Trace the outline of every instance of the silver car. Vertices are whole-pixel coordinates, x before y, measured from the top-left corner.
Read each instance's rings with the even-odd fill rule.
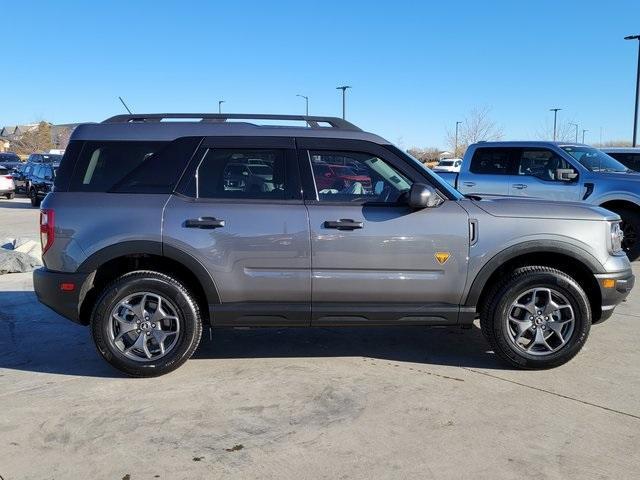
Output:
[[[635,280],[621,244],[620,216],[604,209],[584,204],[518,199],[489,199],[465,197],[394,145],[341,119],[327,117],[205,114],[120,115],[100,123],[77,126],[55,179],[55,189],[42,201],[41,228],[44,267],[33,273],[38,299],[71,320],[90,327],[99,353],[116,368],[133,376],[155,376],[171,371],[187,360],[198,346],[203,327],[398,326],[470,326],[477,317],[493,351],[508,364],[523,368],[545,368],[561,365],[576,355],[585,343],[592,323],[605,321],[628,294]],[[346,165],[356,173],[334,189],[323,176],[321,165]],[[259,165],[267,174],[257,182],[238,179],[228,166]],[[252,120],[301,121],[301,127],[266,126],[248,122]]]

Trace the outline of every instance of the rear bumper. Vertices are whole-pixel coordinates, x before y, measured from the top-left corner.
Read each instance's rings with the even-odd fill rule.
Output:
[[[3,195],[13,193],[15,192],[15,188],[0,188],[0,195]]]
[[[74,322],[78,323],[82,323],[79,317],[80,306],[91,283],[90,278],[93,274],[79,273],[68,273],[51,271],[44,268],[34,270],[33,275],[34,289],[39,301],[50,308],[57,313]],[[68,284],[72,283],[75,287],[72,291],[64,291],[60,288],[63,283]]]
[[[602,303],[602,312],[600,318],[594,323],[600,323],[611,317],[616,306],[625,301],[630,292],[634,286],[635,281],[635,277],[631,269],[616,273],[598,274],[595,275],[597,281],[600,288]],[[605,288],[603,284],[604,280],[613,280],[616,286],[609,288]]]

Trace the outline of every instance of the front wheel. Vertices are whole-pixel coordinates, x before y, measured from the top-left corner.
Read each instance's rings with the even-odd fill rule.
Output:
[[[481,314],[481,327],[484,335],[497,355],[512,366],[527,369],[552,368],[566,363],[578,353],[586,341],[592,321],[592,316],[589,302],[583,289],[573,278],[558,270],[546,267],[533,266],[518,269],[492,290],[487,299],[487,303]]]
[[[201,338],[202,324],[197,302],[186,288],[177,280],[169,276],[153,271],[138,271],[123,275],[110,285],[105,288],[96,303],[91,318],[92,335],[97,349],[106,361],[119,370],[129,375],[139,377],[150,377],[165,374],[177,368],[189,359],[197,347]]]
[[[640,257],[640,213],[631,209],[619,209],[614,211],[622,218],[621,226],[624,236],[622,246],[630,261],[634,261]]]
[[[41,201],[38,196],[35,188],[32,188],[30,192],[30,197],[31,205],[34,207],[39,207],[41,203]]]

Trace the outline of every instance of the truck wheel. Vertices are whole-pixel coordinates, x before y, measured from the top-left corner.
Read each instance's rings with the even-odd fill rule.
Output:
[[[621,216],[622,222],[621,227],[624,233],[624,237],[622,246],[630,261],[634,261],[640,257],[640,213],[630,209],[619,209],[614,212]]]
[[[31,189],[30,191],[30,195],[31,205],[34,207],[39,207],[42,201],[38,198],[36,189]]]
[[[503,281],[494,287],[481,314],[481,327],[484,335],[495,353],[502,359],[511,365],[519,368],[528,369],[552,368],[566,363],[578,353],[586,341],[592,321],[592,316],[589,302],[584,291],[573,278],[558,270],[540,266],[518,268]]]
[[[15,194],[13,193],[8,193],[10,194],[6,194],[6,198],[9,200],[12,200],[15,196]]]
[[[104,359],[117,369],[129,375],[137,377],[150,377],[162,375],[177,368],[189,359],[199,344],[202,331],[202,323],[197,303],[189,291],[177,280],[167,275],[152,271],[137,271],[123,275],[104,289],[94,307],[91,318],[92,335],[97,349]]]

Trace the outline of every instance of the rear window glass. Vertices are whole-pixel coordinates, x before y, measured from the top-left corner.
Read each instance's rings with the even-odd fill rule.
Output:
[[[8,175],[10,171],[5,168],[0,167],[0,175]]]
[[[170,193],[173,189],[200,140],[200,137],[185,137],[171,142],[155,141],[119,141],[85,142],[75,166],[69,189],[71,191],[131,193]]]

